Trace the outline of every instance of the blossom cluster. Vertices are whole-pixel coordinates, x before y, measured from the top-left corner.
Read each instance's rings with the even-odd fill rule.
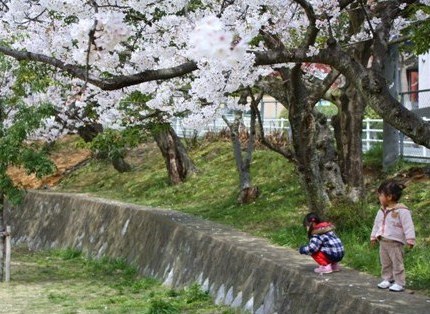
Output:
[[[78,48],[74,54],[75,60],[81,63],[85,63],[86,61],[87,53],[91,57],[91,61],[94,61],[96,57],[101,58],[101,53],[107,53],[112,52],[119,43],[127,39],[130,34],[130,30],[127,24],[124,23],[124,13],[109,12],[104,14],[95,14],[95,20],[89,19],[80,20],[71,30],[71,39],[76,41]],[[88,35],[93,32],[92,36]]]
[[[156,80],[126,87],[116,91],[102,91],[88,83],[73,79],[59,72],[43,90],[27,91],[22,100],[31,105],[48,101],[55,106],[58,115],[45,120],[47,138],[51,139],[71,130],[75,130],[86,123],[100,123],[106,128],[123,129],[126,115],[119,104],[132,92],[139,92],[152,98],[145,105],[145,110],[138,110],[143,118],[151,110],[161,111],[166,119],[173,119],[176,115],[187,113],[185,123],[197,127],[230,109],[244,109],[232,95],[243,89],[254,86],[256,82],[276,71],[276,67],[256,66],[255,52],[272,50],[270,39],[276,39],[286,49],[302,46],[310,20],[306,17],[310,12],[314,14],[318,31],[317,38],[307,48],[305,55],[309,58],[316,56],[324,49],[328,36],[333,36],[344,47],[358,41],[372,39],[372,31],[382,24],[381,18],[373,15],[373,8],[381,1],[371,0],[365,2],[368,18],[364,20],[359,31],[351,35],[347,22],[355,7],[340,7],[338,0],[310,0],[306,2],[312,9],[307,12],[303,2],[288,0],[244,0],[228,1],[206,0],[197,1],[179,0],[93,0],[9,0],[6,8],[0,12],[0,42],[15,49],[42,54],[49,58],[56,58],[64,63],[86,71],[93,77],[112,79],[129,75],[139,76],[143,71],[168,69],[193,60],[199,69],[183,77],[162,81]],[[10,97],[16,80],[13,71],[7,71],[8,78],[2,80],[1,97]],[[410,25],[411,21],[399,16],[394,22],[391,29],[391,38],[399,35],[401,30]],[[416,20],[428,19],[423,10],[417,10]],[[87,114],[89,105],[95,108],[91,119]],[[420,0],[423,5],[430,6],[429,0]],[[407,10],[406,1],[399,9]],[[43,136],[43,130],[38,130],[38,136]]]

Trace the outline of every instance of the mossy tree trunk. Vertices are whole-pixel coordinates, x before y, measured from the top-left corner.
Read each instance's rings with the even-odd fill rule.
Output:
[[[339,165],[342,173],[342,177],[347,188],[347,197],[354,202],[359,201],[365,195],[363,174],[362,145],[362,124],[366,105],[366,101],[356,88],[352,81],[344,79],[344,84],[332,92],[326,94],[327,98],[338,107],[338,113],[332,119],[333,126],[339,160]],[[371,42],[364,41],[355,45],[351,53],[356,61],[363,65],[366,65],[371,55]],[[349,13],[351,23],[349,27],[349,32],[351,36],[361,30],[361,26],[366,17],[362,10],[351,10]],[[359,8],[361,4],[353,4],[353,8]]]
[[[289,87],[290,93],[288,98],[289,110],[289,114],[296,165],[302,181],[302,185],[306,191],[309,210],[314,212],[323,213],[329,208],[330,200],[324,179],[322,170],[325,165],[322,158],[326,149],[322,144],[330,144],[330,138],[325,138],[318,144],[318,135],[324,126],[316,117],[313,110],[306,98],[307,92],[302,80],[300,67],[296,65],[291,74],[291,79],[289,82]],[[324,134],[328,136],[329,132]]]
[[[153,128],[152,133],[164,159],[170,181],[173,185],[183,183],[189,174],[195,173],[197,169],[188,154],[184,146],[171,125],[167,123],[162,123]]]
[[[349,84],[347,87],[340,90],[340,96],[335,99],[331,99],[338,107],[338,113],[332,119],[332,124],[335,131],[334,132],[342,177],[347,187],[348,198],[354,202],[360,201],[364,194],[364,181],[363,174],[362,145],[362,126],[365,104],[360,94]]]

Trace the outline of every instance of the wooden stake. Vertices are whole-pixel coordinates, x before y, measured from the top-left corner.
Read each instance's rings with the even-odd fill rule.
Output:
[[[4,280],[5,282],[9,282],[10,280],[10,274],[11,254],[11,235],[10,237],[11,228],[10,226],[6,226],[5,241],[5,267],[4,272],[5,270],[4,276]]]

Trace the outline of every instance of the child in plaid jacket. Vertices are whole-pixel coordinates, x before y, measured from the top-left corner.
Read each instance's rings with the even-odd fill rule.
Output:
[[[299,253],[309,255],[320,265],[314,271],[321,274],[340,270],[339,263],[344,256],[344,247],[340,239],[334,231],[335,227],[332,223],[323,221],[321,219],[316,213],[310,213],[304,217],[303,225],[307,230],[309,241],[307,245],[300,246]]]

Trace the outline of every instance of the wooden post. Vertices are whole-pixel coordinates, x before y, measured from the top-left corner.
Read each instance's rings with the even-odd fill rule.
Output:
[[[9,282],[10,280],[10,274],[11,254],[11,235],[10,237],[11,228],[10,226],[6,226],[5,239],[5,261],[4,276],[4,280],[5,282]]]

